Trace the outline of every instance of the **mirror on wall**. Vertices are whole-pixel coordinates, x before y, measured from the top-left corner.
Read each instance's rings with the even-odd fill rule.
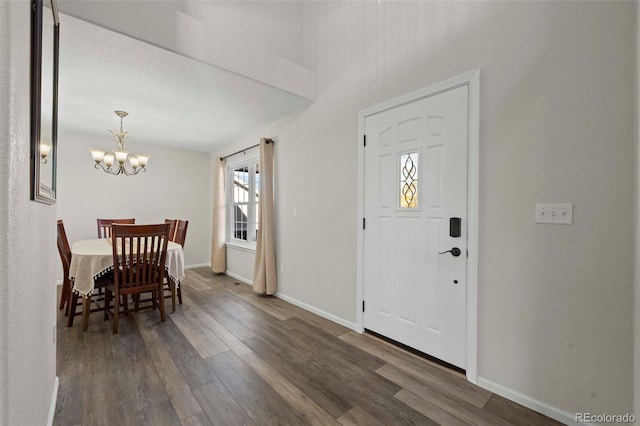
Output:
[[[31,61],[31,199],[35,201],[52,204],[56,201],[57,124],[59,44],[59,23],[57,5],[57,0],[32,0]]]

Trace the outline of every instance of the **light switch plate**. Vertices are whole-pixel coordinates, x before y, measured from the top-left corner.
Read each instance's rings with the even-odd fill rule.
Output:
[[[572,224],[572,203],[557,203],[553,204],[535,204],[535,223],[546,224]]]

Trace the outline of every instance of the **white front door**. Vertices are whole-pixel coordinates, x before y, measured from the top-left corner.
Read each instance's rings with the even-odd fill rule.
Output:
[[[364,177],[364,327],[461,368],[465,368],[467,226],[468,89],[465,85],[368,116],[365,120]],[[461,226],[456,226],[457,217]]]

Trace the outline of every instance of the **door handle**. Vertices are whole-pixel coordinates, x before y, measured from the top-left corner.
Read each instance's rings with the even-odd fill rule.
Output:
[[[459,248],[455,247],[453,247],[453,248],[447,251],[443,252],[439,252],[439,254],[442,254],[451,253],[452,256],[457,257],[461,255],[461,251]]]

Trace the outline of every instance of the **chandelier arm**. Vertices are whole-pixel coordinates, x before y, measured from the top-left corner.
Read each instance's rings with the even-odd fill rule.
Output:
[[[104,172],[109,173],[111,173],[111,171],[110,167],[104,167],[106,166],[102,163],[97,163],[93,166],[97,169],[99,169],[101,168]]]
[[[136,175],[141,172],[147,173],[146,167],[140,167],[132,170],[128,170],[124,164],[122,165],[119,164],[117,168],[113,168],[106,166],[102,163],[94,163],[94,168],[98,169],[102,169],[105,173],[115,175],[121,175],[132,176]]]
[[[134,171],[132,172],[128,171],[124,165],[121,165],[120,168],[120,173],[121,173],[127,176],[132,176],[138,173]]]

